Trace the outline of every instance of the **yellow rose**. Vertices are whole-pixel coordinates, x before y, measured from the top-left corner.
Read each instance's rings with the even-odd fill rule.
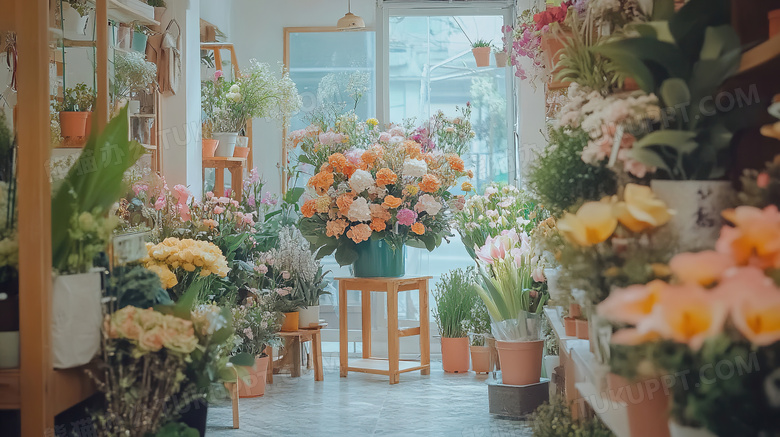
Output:
[[[558,228],[569,241],[582,246],[589,246],[600,243],[608,239],[613,233],[617,225],[617,219],[614,214],[613,207],[611,204],[603,202],[588,202],[581,206],[575,214],[565,213],[564,217],[558,221]]]
[[[627,184],[624,193],[624,201],[617,204],[616,209],[618,219],[621,224],[634,232],[642,232],[666,224],[672,217],[673,211],[668,209],[666,204],[655,196],[650,187],[633,184]]]

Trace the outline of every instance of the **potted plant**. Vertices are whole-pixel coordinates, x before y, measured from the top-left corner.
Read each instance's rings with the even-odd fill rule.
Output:
[[[5,113],[0,113],[0,368],[19,368],[19,296],[18,273],[18,240],[16,206],[16,169],[15,154],[16,144],[6,123]]]
[[[215,152],[218,146],[219,142],[218,140],[212,138],[212,127],[210,121],[205,121],[202,125],[202,159],[210,158],[214,157]]]
[[[471,43],[472,48],[472,52],[474,56],[476,63],[476,67],[488,67],[490,64],[491,42],[479,39]]]
[[[247,377],[239,379],[237,383],[240,397],[254,397],[263,396],[265,391],[267,371],[269,363],[269,356],[264,349],[278,345],[279,339],[278,335],[282,322],[282,314],[273,310],[273,297],[267,294],[260,296],[249,295],[243,304],[232,309],[234,330],[240,342],[234,349],[234,353],[247,353],[255,358],[254,368],[250,369]]]
[[[247,158],[249,154],[250,150],[248,143],[249,141],[249,137],[239,135],[237,139],[236,146],[234,150],[233,155],[235,157],[243,158]]]
[[[320,319],[320,296],[331,293],[325,290],[326,284],[325,277],[327,273],[323,273],[319,262],[310,251],[310,260],[319,266],[315,275],[307,277],[303,275],[296,275],[295,282],[303,301],[304,307],[299,310],[299,327],[304,329],[318,327]]]
[[[115,110],[127,101],[128,112],[132,114],[140,112],[140,102],[137,97],[139,93],[148,91],[155,82],[157,78],[157,64],[147,61],[144,54],[134,51],[127,52],[117,52],[115,56],[115,72],[112,84],[115,103]]]
[[[502,68],[507,66],[508,56],[509,56],[506,47],[499,48],[493,45],[493,51],[495,59],[496,65],[497,67]]]
[[[73,142],[79,142],[84,141],[89,133],[91,111],[95,103],[96,96],[93,90],[89,88],[83,83],[79,83],[75,87],[63,89],[63,101],[54,103],[54,110],[59,113],[60,128],[62,137]]]
[[[503,383],[510,385],[525,385],[540,382],[543,347],[544,341],[541,337],[541,315],[544,305],[549,297],[544,287],[538,290],[533,289],[531,249],[527,244],[521,244],[528,239],[526,234],[509,231],[496,238],[488,238],[484,246],[476,253],[480,259],[479,268],[480,274],[474,287],[486,305],[492,321],[492,331],[497,343]]]
[[[118,223],[118,218],[108,215],[109,210],[123,192],[123,177],[126,170],[143,154],[143,150],[138,144],[128,141],[127,119],[122,112],[123,117],[113,119],[100,134],[90,136],[82,152],[52,197],[52,209],[64,219],[52,221],[52,243],[53,265],[55,273],[52,300],[54,310],[52,329],[52,353],[55,368],[70,368],[88,363],[100,348],[100,327],[102,323],[102,273],[93,271],[95,257],[106,250],[109,236]],[[90,167],[94,171],[83,171]]]
[[[441,279],[436,285],[433,295],[436,305],[433,315],[439,328],[441,336],[442,365],[445,372],[452,373],[458,373],[469,372],[469,353],[468,324],[471,310],[478,298],[471,285],[474,279],[473,269],[468,269],[456,269],[442,275]]]
[[[64,37],[73,40],[86,40],[95,38],[92,30],[94,30],[94,18],[90,20],[90,14],[93,10],[87,0],[67,0],[62,3],[61,13],[62,25]],[[93,23],[88,28],[89,22]]]
[[[213,128],[213,137],[220,141],[216,156],[232,158],[239,134],[244,130],[247,120],[257,118],[272,117],[282,122],[299,109],[301,101],[294,83],[290,79],[288,73],[283,70],[280,78],[276,77],[269,66],[252,59],[248,68],[242,70],[242,74],[235,80],[226,79],[222,70],[217,70],[212,80],[203,81],[201,86],[203,110],[207,119],[211,121]]]
[[[493,371],[495,365],[492,351],[489,342],[491,335],[490,317],[486,307],[480,299],[476,299],[474,304],[471,309],[469,316],[469,333],[472,370],[476,373],[483,374]]]
[[[549,319],[545,318],[544,335],[544,347],[543,360],[546,377],[552,380],[552,376],[555,372],[555,368],[559,366],[560,362],[559,355],[559,341],[552,329]]]
[[[131,46],[132,50],[142,53],[146,53],[146,48],[148,36],[149,29],[144,26],[138,25],[133,25],[133,33]]]

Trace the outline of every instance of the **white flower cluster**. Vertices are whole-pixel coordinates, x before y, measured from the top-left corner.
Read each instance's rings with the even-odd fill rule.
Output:
[[[424,212],[430,215],[434,216],[439,213],[443,206],[443,205],[436,200],[432,195],[428,194],[424,194],[418,198],[418,202],[414,208],[417,213]]]
[[[281,271],[287,271],[307,282],[314,281],[320,266],[313,253],[311,252],[309,243],[295,226],[288,226],[281,229],[279,233],[279,241],[277,247],[265,254],[265,258],[274,260],[274,265]]]
[[[617,94],[604,97],[597,92],[582,88],[574,82],[569,88],[570,101],[562,108],[559,124],[563,126],[580,127],[589,133],[593,139],[601,137],[603,126],[614,126],[623,124],[630,129],[636,127],[649,120],[655,122],[660,120],[661,114],[658,98],[653,94],[647,94],[642,91],[637,91],[626,94]]]
[[[362,197],[357,197],[352,203],[347,214],[348,219],[353,222],[365,222],[371,220],[371,213],[369,205],[366,198]]]
[[[349,179],[349,184],[352,189],[355,193],[361,193],[371,187],[375,184],[374,180],[370,172],[361,169],[357,169]]]
[[[240,88],[238,84],[233,84],[230,88],[228,93],[225,95],[227,99],[237,103],[241,101],[243,97],[242,96],[240,92]]]
[[[424,160],[410,159],[406,159],[404,162],[402,171],[404,176],[409,177],[420,177],[424,176],[427,172],[427,165]]]

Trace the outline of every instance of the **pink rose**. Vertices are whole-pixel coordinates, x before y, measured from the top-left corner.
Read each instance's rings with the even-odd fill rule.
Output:
[[[164,195],[161,194],[157,199],[154,205],[155,210],[160,210],[164,208],[166,203]]]
[[[759,188],[765,188],[769,185],[770,181],[770,177],[768,173],[764,172],[763,172],[758,175],[757,180],[757,184]]]
[[[217,80],[224,76],[224,74],[222,70],[216,70],[214,74],[214,79]]]
[[[215,206],[213,210],[213,213],[216,214],[222,214],[225,210],[225,208],[220,206]]]
[[[417,221],[418,214],[412,210],[404,208],[398,211],[397,215],[398,223],[402,225],[409,226],[413,225]]]

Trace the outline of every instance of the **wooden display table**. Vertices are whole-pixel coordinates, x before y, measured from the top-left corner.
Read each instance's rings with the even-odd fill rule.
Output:
[[[322,328],[326,327],[328,323],[321,323],[317,328],[306,328],[287,332],[285,331],[279,332],[279,336],[285,339],[285,347],[292,357],[292,362],[291,377],[300,377],[301,349],[301,343],[308,341],[312,341],[312,359],[314,363],[314,371],[315,381],[323,381],[324,377],[323,372],[321,338],[321,332]],[[268,347],[269,362],[268,366],[267,379],[267,383],[273,383],[273,371],[274,367],[273,356],[273,348]]]
[[[213,157],[209,158],[203,158],[202,163],[202,173],[203,181],[205,181],[206,168],[211,168],[215,169],[215,182],[213,192],[215,196],[220,197],[225,196],[224,179],[224,174],[225,168],[231,172],[231,189],[233,190],[235,198],[240,200],[242,196],[244,170],[247,160],[246,158],[228,157]]]
[[[340,377],[346,377],[349,371],[377,374],[389,376],[389,384],[398,384],[400,373],[420,370],[423,375],[430,374],[430,337],[428,295],[428,283],[432,276],[418,277],[388,278],[336,278],[339,282],[339,322],[340,344]],[[371,314],[370,295],[372,291],[386,293],[387,301],[388,331],[388,359],[371,357]],[[348,356],[348,331],[347,290],[361,290],[362,334],[362,359],[349,361]],[[398,330],[398,292],[419,290],[419,301],[420,327]],[[419,362],[399,359],[400,351],[399,338],[415,335],[419,336],[421,358]]]

